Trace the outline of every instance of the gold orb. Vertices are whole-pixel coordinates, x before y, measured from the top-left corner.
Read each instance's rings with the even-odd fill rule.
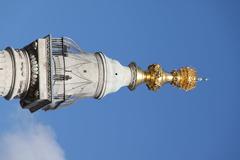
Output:
[[[173,85],[186,91],[187,91],[191,90],[196,87],[197,79],[197,74],[195,69],[188,67],[183,67],[178,70],[173,70],[171,73],[173,77],[173,79],[171,83]]]

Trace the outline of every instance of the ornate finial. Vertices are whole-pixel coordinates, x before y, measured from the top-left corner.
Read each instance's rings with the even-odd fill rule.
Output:
[[[146,83],[147,87],[151,90],[155,91],[158,89],[166,83],[170,83],[170,84],[186,91],[192,90],[196,86],[196,82],[199,81],[203,80],[203,79],[204,78],[197,78],[197,74],[195,69],[188,67],[183,67],[178,70],[174,70],[170,73],[165,72],[159,64],[153,64],[149,66],[147,71],[143,71],[138,67],[137,67],[135,63],[131,63],[129,66],[131,70],[133,75],[133,79],[131,84],[129,85],[129,89],[133,90],[134,88],[135,90],[136,86],[142,83]],[[208,79],[204,79],[205,80],[207,80]]]
[[[173,75],[173,79],[171,83],[173,85],[186,91],[193,90],[191,89],[195,88],[197,80],[198,80],[196,70],[192,68],[188,67],[183,67],[178,70],[174,70],[170,73]]]

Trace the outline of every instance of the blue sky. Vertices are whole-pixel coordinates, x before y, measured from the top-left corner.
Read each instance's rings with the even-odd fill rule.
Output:
[[[0,47],[3,49],[8,46],[19,48],[24,46],[33,40],[51,33],[54,37],[65,36],[70,37],[76,41],[82,49],[89,52],[102,51],[109,57],[119,60],[122,64],[127,65],[132,61],[137,62],[143,69],[153,63],[159,63],[168,71],[186,65],[195,67],[200,75],[209,77],[209,81],[205,83],[200,83],[195,90],[187,93],[167,85],[155,93],[148,91],[144,85],[131,92],[125,87],[116,93],[107,96],[100,101],[93,99],[80,100],[68,108],[51,112],[40,111],[33,115],[34,120],[44,126],[48,126],[55,135],[55,140],[64,153],[67,160],[189,160],[215,159],[220,160],[240,160],[240,103],[239,99],[240,39],[240,2],[236,0],[184,0],[180,1],[176,0],[123,0],[119,1],[111,0],[43,0],[39,1],[21,0],[2,0],[0,12],[1,23],[0,28]],[[32,116],[27,110],[21,110],[18,101],[9,102],[1,98],[0,105],[0,134],[8,133],[19,120]],[[21,115],[16,122],[13,117],[16,113]],[[29,152],[36,149],[32,147]],[[52,154],[50,149],[48,154]]]

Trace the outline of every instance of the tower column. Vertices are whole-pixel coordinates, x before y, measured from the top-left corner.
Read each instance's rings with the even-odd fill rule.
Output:
[[[30,67],[29,58],[26,52],[23,50],[14,49],[10,47],[3,51],[2,52],[1,56],[2,66],[2,75],[7,75],[0,79],[3,81],[2,91],[3,90],[1,94],[8,100],[10,100],[14,98],[19,98],[23,97],[26,93],[28,89],[30,80]]]
[[[156,91],[164,85],[168,83],[178,88],[188,91],[196,87],[197,82],[204,79],[198,78],[196,70],[189,67],[183,67],[177,70],[170,72],[165,72],[159,64],[152,64],[144,71],[133,62],[126,66],[122,65],[116,60],[109,58],[101,52],[97,52],[91,53],[83,51],[74,41],[66,37],[58,38],[54,38],[49,35],[45,37],[37,39],[21,49],[14,49],[9,47],[0,52],[0,95],[9,100],[16,98],[20,98],[20,103],[22,108],[28,109],[32,112],[42,109],[46,111],[61,108],[73,103],[78,99],[91,98],[101,99],[107,95],[118,91],[121,87],[127,87],[132,91],[139,85],[145,83],[149,90]]]
[[[10,91],[12,83],[12,81],[14,81],[13,69],[13,65],[11,56],[9,52],[5,50],[1,50],[3,51],[0,51],[0,82],[0,96],[7,96]]]

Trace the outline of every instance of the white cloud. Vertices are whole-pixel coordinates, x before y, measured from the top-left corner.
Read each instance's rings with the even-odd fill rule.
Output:
[[[0,136],[0,159],[3,160],[65,160],[64,156],[64,152],[60,145],[57,143],[54,132],[50,127],[35,121],[33,117],[26,116],[26,114],[19,114],[19,112],[13,116],[15,120],[14,129],[5,133]],[[19,118],[22,121],[18,121]]]

